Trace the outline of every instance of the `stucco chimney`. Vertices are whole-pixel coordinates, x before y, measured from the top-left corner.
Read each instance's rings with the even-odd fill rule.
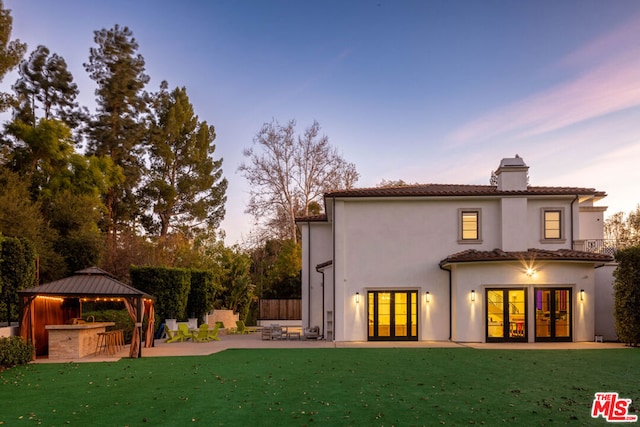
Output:
[[[494,173],[492,179],[495,183],[498,191],[526,191],[528,186],[528,167],[520,156],[516,154],[514,158],[505,158],[501,160],[499,168]]]

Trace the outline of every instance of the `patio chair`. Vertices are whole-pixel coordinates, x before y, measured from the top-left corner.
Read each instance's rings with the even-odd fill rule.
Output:
[[[261,338],[263,339],[261,340],[271,340],[271,336],[272,328],[270,327],[264,327],[261,332],[262,332]]]
[[[236,329],[236,333],[241,334],[248,334],[249,332],[246,327],[246,326],[243,321],[239,320],[235,322],[237,327]]]
[[[286,335],[284,335],[282,327],[278,325],[272,325],[271,328],[270,338],[272,339],[276,339],[280,340],[286,338]]]
[[[200,326],[197,333],[194,332],[192,336],[193,340],[197,342],[207,342],[211,339],[209,339],[209,335],[208,324],[205,323],[201,325]]]
[[[303,339],[319,339],[319,326],[314,326],[316,327],[308,328],[304,328],[303,333]]]
[[[167,339],[166,339],[165,343],[171,343],[181,341],[177,331],[172,331],[168,328],[165,328],[165,331],[167,335]]]
[[[179,323],[178,325],[178,329],[177,333],[180,342],[190,339],[194,337],[194,335],[189,331],[188,326],[186,323]]]
[[[216,323],[213,329],[207,329],[207,339],[210,341],[218,341],[221,339],[218,337],[218,333],[220,328],[219,323],[221,322],[216,322]]]

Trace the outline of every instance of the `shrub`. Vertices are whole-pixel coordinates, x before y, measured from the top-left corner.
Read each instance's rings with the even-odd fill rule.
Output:
[[[629,345],[636,346],[640,343],[640,247],[630,247],[617,252],[615,256],[618,266],[614,272],[615,281],[614,286],[615,298],[614,307],[614,311],[617,335],[619,340]]]
[[[206,313],[213,309],[215,300],[216,294],[221,288],[217,284],[213,273],[209,271],[191,270],[190,291],[187,304],[187,314],[192,317],[202,319]]]
[[[140,290],[156,297],[155,310],[162,319],[171,318],[175,318],[179,320],[186,320],[187,316],[186,308],[190,289],[190,271],[185,269],[162,267],[140,267],[132,266],[130,269],[130,274],[132,286]]]
[[[34,348],[32,344],[25,343],[21,337],[14,336],[12,337],[8,337],[0,338],[0,370],[29,363],[32,359],[34,352]]]

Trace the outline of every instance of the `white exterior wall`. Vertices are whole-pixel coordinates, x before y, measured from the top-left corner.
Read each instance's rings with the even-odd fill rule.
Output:
[[[527,233],[522,231],[529,229],[527,210],[527,198],[503,198],[501,201],[501,235],[502,241],[499,247],[504,251],[518,251],[525,250],[529,247],[527,244]]]
[[[604,239],[604,226],[603,228],[604,221],[603,217],[607,207],[580,207],[580,233],[578,237],[580,240],[595,239]]]
[[[595,334],[603,336],[603,339],[607,341],[617,341],[617,334],[615,326],[615,319],[613,311],[614,303],[614,280],[613,272],[618,265],[614,263],[610,263],[595,270],[596,282],[595,295],[596,299],[595,304]]]
[[[401,289],[418,291],[418,340],[449,340],[449,272],[439,269],[439,262],[452,253],[468,249],[489,250],[499,246],[499,215],[497,201],[433,201],[399,200],[395,201],[362,201],[336,202],[336,235],[342,237],[336,241],[336,260],[335,264],[337,297],[336,313],[340,313],[341,306],[345,308],[345,318],[337,321],[336,340],[356,341],[367,340],[367,291],[379,289]],[[458,244],[459,208],[482,208],[482,244]],[[431,303],[426,305],[425,296],[426,291],[430,292]],[[356,292],[360,294],[360,304],[355,303]]]
[[[302,323],[304,327],[320,326],[322,335],[326,329],[326,311],[331,310],[333,301],[333,275],[331,266],[324,269],[324,285],[323,281],[323,274],[316,270],[316,266],[332,259],[332,229],[331,224],[323,222],[298,223],[303,238],[302,253]]]
[[[594,292],[594,275],[593,264],[557,263],[545,265],[541,263],[536,267],[537,273],[533,278],[525,275],[526,267],[517,263],[508,264],[502,263],[471,263],[454,265],[453,297],[455,313],[451,340],[461,342],[486,342],[486,321],[485,288],[527,288],[527,314],[528,342],[535,342],[535,324],[534,287],[566,287],[572,289],[572,328],[573,341],[592,341],[594,337],[594,306],[597,296]],[[581,302],[579,293],[584,288],[586,298]],[[472,303],[470,296],[472,290],[475,290],[476,298]]]
[[[323,324],[325,339],[339,341],[367,341],[367,291],[387,289],[418,290],[418,340],[448,340],[450,331],[454,341],[483,342],[485,338],[484,290],[488,287],[529,287],[529,341],[534,341],[534,287],[569,287],[573,289],[573,341],[593,341],[595,312],[594,301],[600,298],[600,288],[596,289],[594,283],[607,277],[603,270],[595,277],[592,263],[559,263],[543,264],[533,280],[524,275],[524,266],[500,263],[459,264],[452,267],[452,312],[450,328],[449,301],[449,272],[439,268],[439,262],[452,254],[469,249],[488,251],[499,248],[505,251],[524,251],[530,248],[553,250],[571,248],[572,197],[539,199],[518,197],[502,198],[455,198],[361,199],[329,200],[329,222],[300,223],[303,239],[303,273],[302,282],[303,326]],[[481,241],[476,243],[459,243],[459,210],[463,208],[481,210]],[[543,208],[563,208],[564,240],[558,243],[542,242],[542,212]],[[573,208],[574,233],[596,235],[600,212],[585,213],[575,201]],[[322,290],[322,275],[315,270],[315,266],[330,260],[334,264],[325,270],[325,286]],[[594,219],[592,226],[579,227],[578,220]],[[469,291],[476,289],[476,302],[469,306]],[[585,289],[585,302],[579,302],[579,289]],[[425,294],[428,290],[432,302],[426,303]],[[355,294],[360,293],[360,302],[356,303]],[[322,295],[326,306],[322,311]]]

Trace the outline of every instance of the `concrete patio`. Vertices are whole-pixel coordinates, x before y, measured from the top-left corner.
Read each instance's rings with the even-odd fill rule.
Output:
[[[200,356],[214,354],[229,349],[272,349],[295,348],[465,348],[463,347],[490,350],[564,350],[605,349],[626,348],[624,344],[604,342],[532,343],[459,343],[447,341],[381,342],[333,342],[322,340],[262,340],[260,332],[241,335],[222,335],[220,341],[199,343],[190,341],[166,344],[163,339],[155,340],[155,346],[150,348],[142,348],[142,357],[191,356]],[[114,355],[99,354],[76,359],[50,360],[46,358],[39,358],[33,363],[66,363],[116,361],[128,357],[129,347],[127,346]]]

